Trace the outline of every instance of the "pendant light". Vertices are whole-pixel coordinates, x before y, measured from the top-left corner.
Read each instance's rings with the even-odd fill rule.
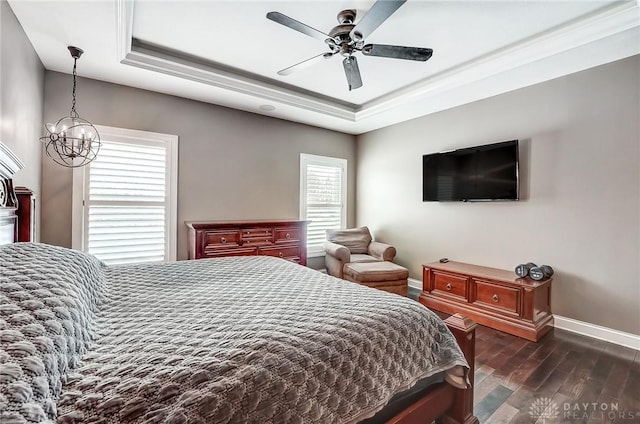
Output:
[[[55,124],[47,123],[46,127],[48,134],[40,139],[44,144],[47,155],[58,164],[72,168],[84,166],[94,160],[98,153],[101,143],[99,134],[94,125],[79,116],[76,110],[76,62],[84,52],[79,47],[67,46],[74,61],[73,72],[73,80],[72,103],[70,114],[59,119]]]

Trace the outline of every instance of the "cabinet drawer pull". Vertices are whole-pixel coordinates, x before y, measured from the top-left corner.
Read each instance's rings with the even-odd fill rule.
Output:
[[[266,234],[270,234],[268,233],[271,231],[267,230],[265,232]]]
[[[497,303],[499,302],[499,296],[496,294],[495,293],[492,297],[492,300]]]
[[[283,253],[281,252],[279,252],[279,257],[282,258],[283,258]]]
[[[252,241],[249,240],[247,240],[246,243],[248,244]]]
[[[222,244],[226,243],[226,239],[225,237],[221,237],[220,241],[222,242],[220,243],[224,243]]]
[[[446,288],[446,289],[450,291],[452,288],[451,284],[449,283],[447,283]]]
[[[285,237],[286,239],[290,239],[291,237],[289,233],[286,233]]]

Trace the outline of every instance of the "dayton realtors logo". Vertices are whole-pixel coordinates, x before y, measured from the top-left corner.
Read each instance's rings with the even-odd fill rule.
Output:
[[[628,421],[631,422],[638,422],[635,420],[640,420],[640,410],[634,411],[620,410],[618,403],[592,402],[565,402],[563,405],[563,419],[571,421],[583,421],[589,419],[589,423],[596,420],[602,420],[602,422],[608,422],[615,421],[616,423]]]
[[[550,419],[557,418],[560,413],[559,409],[556,403],[549,398],[543,397],[535,400],[531,405],[529,409],[529,414],[536,420],[542,419],[542,424],[546,424],[546,419]]]
[[[564,422],[585,422],[587,419],[590,422],[599,422],[608,423],[613,421],[617,422],[632,422],[636,423],[640,421],[640,410],[635,411],[621,410],[618,403],[578,402],[563,402],[560,408],[552,399],[543,397],[535,400],[529,407],[529,414],[533,419],[534,422],[541,422],[545,424],[556,422],[560,419]]]

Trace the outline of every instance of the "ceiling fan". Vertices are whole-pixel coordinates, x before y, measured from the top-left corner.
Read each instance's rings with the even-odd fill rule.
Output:
[[[323,59],[328,59],[338,54],[344,57],[343,64],[350,91],[362,87],[362,81],[355,53],[360,52],[365,55],[419,61],[426,61],[432,56],[433,50],[429,48],[423,48],[378,44],[365,44],[364,40],[400,7],[407,1],[405,0],[394,1],[390,0],[378,0],[357,24],[354,24],[356,16],[356,10],[342,10],[337,17],[340,24],[330,30],[327,34],[298,21],[281,13],[275,11],[267,13],[266,17],[270,20],[312,37],[322,40],[326,43],[330,51],[313,57],[284,69],[278,71],[278,75],[288,75],[297,70],[313,64]]]

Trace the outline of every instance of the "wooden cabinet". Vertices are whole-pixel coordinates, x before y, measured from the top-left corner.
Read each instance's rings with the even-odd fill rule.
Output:
[[[456,262],[436,263],[423,265],[423,291],[419,297],[420,302],[430,308],[451,314],[460,313],[471,318],[480,324],[530,340],[536,341],[553,327],[553,317],[551,313],[550,302],[552,279],[541,281],[518,277],[514,272]]]
[[[189,229],[189,259],[197,259],[228,256],[243,256],[260,255],[280,257],[306,266],[306,227],[309,221],[285,220],[256,221],[222,221],[200,222],[185,222]]]

